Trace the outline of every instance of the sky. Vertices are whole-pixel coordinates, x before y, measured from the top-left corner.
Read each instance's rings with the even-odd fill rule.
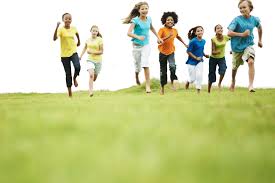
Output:
[[[29,92],[37,92],[41,93],[50,92],[66,92],[65,73],[60,58],[60,40],[53,42],[53,35],[57,22],[62,20],[62,14],[68,12],[72,14],[72,25],[77,27],[82,45],[77,49],[79,56],[86,42],[90,35],[89,31],[92,25],[98,25],[99,29],[103,36],[104,46],[102,69],[95,86],[95,90],[117,90],[135,85],[131,40],[127,35],[129,25],[122,24],[122,19],[128,15],[135,4],[140,1],[126,0],[113,1],[109,0],[58,0],[52,1],[22,0],[9,0],[0,6],[1,27],[0,32],[2,36],[1,40],[0,79],[0,93]],[[152,19],[153,25],[157,31],[163,26],[160,20],[163,12],[174,11],[179,15],[179,21],[175,27],[184,41],[188,43],[187,34],[189,29],[197,25],[204,26],[205,53],[210,55],[211,45],[211,39],[214,35],[214,25],[221,24],[224,28],[224,34],[227,34],[227,27],[234,17],[240,15],[238,7],[238,0],[198,0],[194,1],[178,0],[163,1],[159,0],[148,0],[149,6],[149,15]],[[256,72],[254,86],[258,88],[275,88],[275,62],[271,54],[274,49],[271,45],[274,40],[273,35],[275,31],[273,7],[266,4],[264,0],[253,0],[254,9],[252,15],[259,17],[263,28],[263,48],[256,47],[256,59],[255,64]],[[186,48],[179,41],[175,40],[176,51],[175,56],[177,67],[177,74],[180,83],[186,81],[188,76],[186,63],[187,57]],[[150,44],[151,48],[150,63],[151,78],[159,78],[159,67],[157,43],[156,37],[150,32]],[[72,91],[88,90],[88,73],[85,68],[87,53],[81,61],[82,69],[78,78],[79,86]],[[246,63],[238,69],[236,85],[246,87],[248,83],[248,67]],[[230,49],[230,42],[226,49],[227,71],[223,82],[223,86],[230,86],[232,57],[229,53]],[[207,84],[208,78],[208,58],[204,62],[203,84]],[[255,28],[254,33],[256,44],[259,38]],[[144,75],[142,71],[139,78],[144,82]]]

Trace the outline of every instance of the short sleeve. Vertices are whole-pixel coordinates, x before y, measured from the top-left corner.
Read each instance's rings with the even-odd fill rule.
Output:
[[[58,38],[59,37],[62,36],[62,29],[60,28],[58,28],[57,33]]]
[[[261,23],[259,18],[257,17],[255,17],[255,25],[257,28],[261,26]]]
[[[187,52],[192,52],[194,47],[194,41],[192,39],[189,43],[187,50]]]
[[[163,36],[162,37],[163,32],[163,29],[162,28],[158,31],[158,35],[161,39]]]
[[[225,40],[228,41],[231,39],[229,36],[225,35]]]
[[[131,22],[131,23],[138,24],[138,22],[136,21],[138,21],[136,17],[132,19]]]
[[[100,36],[100,38],[98,42],[99,45],[103,45],[103,40]]]
[[[151,17],[148,17],[148,20],[150,24],[152,24],[152,20]]]
[[[233,20],[230,24],[229,23],[228,29],[232,31],[234,31],[235,30],[237,26],[237,22],[236,18],[234,19]]]

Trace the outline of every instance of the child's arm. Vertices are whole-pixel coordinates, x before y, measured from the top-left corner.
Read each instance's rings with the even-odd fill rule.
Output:
[[[76,33],[76,36],[78,40],[77,45],[78,46],[80,46],[80,38],[78,33]]]
[[[216,55],[220,53],[221,52],[216,50],[216,46],[214,42],[212,41],[214,40],[211,40],[212,50],[211,48],[212,52],[212,55]]]
[[[195,56],[192,52],[187,52],[188,55],[194,59],[198,61],[202,61],[200,60],[203,58]]]
[[[204,57],[209,58],[209,55],[204,53]]]
[[[258,45],[261,49],[263,47],[262,40],[262,26],[260,26],[256,29],[258,29],[258,39],[259,37],[258,44]]]
[[[179,35],[177,35],[177,39],[183,43],[184,44],[187,49],[188,47],[188,46]]]
[[[163,42],[163,41],[158,35],[155,30],[155,29],[152,24],[151,22],[150,26],[150,30],[154,33],[158,40],[157,39],[158,44],[162,44]]]
[[[246,37],[250,35],[250,31],[248,29],[242,33],[236,32],[235,32],[231,30],[228,31],[228,36],[233,37]]]
[[[87,49],[87,44],[85,44],[85,45],[82,52],[80,56],[80,59],[81,61],[82,57],[85,53]]]
[[[87,52],[88,54],[99,55],[103,54],[103,44],[100,44],[99,46],[99,50],[97,51],[90,51],[88,50]]]
[[[141,40],[142,41],[146,38],[143,36],[139,36],[135,34],[132,33],[135,27],[135,24],[133,23],[132,22],[128,30],[127,35],[130,37]]]
[[[54,34],[53,39],[54,41],[57,40],[58,36],[57,38],[57,32],[58,28],[61,23],[59,22],[57,22],[57,24]]]

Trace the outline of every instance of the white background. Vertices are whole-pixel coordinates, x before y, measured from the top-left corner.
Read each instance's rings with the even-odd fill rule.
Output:
[[[77,27],[81,40],[81,45],[78,49],[78,54],[82,51],[85,41],[90,35],[89,29],[93,24],[98,25],[103,36],[104,42],[103,68],[95,85],[95,89],[99,90],[103,89],[114,90],[131,86],[135,84],[131,42],[127,34],[129,26],[121,23],[138,1],[126,0],[119,0],[115,1],[109,0],[58,0],[54,1],[24,0],[9,0],[1,3],[0,11],[1,23],[1,39],[0,78],[0,93],[13,92],[66,92],[65,73],[60,58],[60,42],[52,40],[57,21],[61,21],[62,14],[68,12],[72,14],[73,21],[72,25]],[[184,41],[188,44],[187,33],[190,28],[197,25],[202,25],[205,31],[204,38],[206,42],[205,53],[210,54],[211,44],[210,40],[214,35],[214,25],[221,24],[224,28],[224,33],[227,34],[227,27],[233,18],[239,15],[238,0],[187,0],[171,0],[167,1],[155,0],[149,0],[149,14],[152,18],[154,26],[157,32],[162,26],[160,19],[164,11],[175,11],[179,17],[179,22],[175,27]],[[274,20],[273,7],[264,0],[253,0],[254,8],[251,14],[257,16],[261,19],[263,30],[263,49],[256,47],[256,66],[255,87],[275,87],[275,71],[274,48],[271,44],[274,40]],[[187,79],[187,72],[185,63],[187,59],[186,49],[179,41],[175,40],[176,52],[177,74],[181,83]],[[159,64],[156,37],[150,32],[151,48],[151,54],[150,58],[151,66],[151,77],[159,78]],[[82,68],[79,79],[79,87],[73,91],[88,90],[88,74],[85,68],[85,59],[87,54],[81,62]],[[237,81],[237,86],[248,86],[248,73],[247,63],[238,70]],[[231,66],[230,43],[228,43],[226,56],[228,69],[223,83],[226,87],[230,85]],[[207,84],[208,60],[205,58],[203,83]],[[255,44],[258,40],[258,35],[255,28]],[[144,74],[140,73],[141,79],[144,82]]]

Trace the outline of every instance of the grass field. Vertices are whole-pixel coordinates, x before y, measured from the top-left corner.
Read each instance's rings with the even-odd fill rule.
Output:
[[[275,89],[258,89],[256,93],[251,94],[245,89],[239,88],[233,93],[225,89],[219,93],[215,88],[210,95],[204,90],[199,96],[193,88],[186,92],[182,87],[175,92],[167,88],[164,96],[159,95],[158,82],[154,81],[152,94],[145,94],[143,87],[134,87],[115,92],[101,91],[96,92],[94,97],[89,98],[87,92],[76,92],[71,100],[64,94],[0,94],[0,183],[7,183],[170,183],[275,183]]]

